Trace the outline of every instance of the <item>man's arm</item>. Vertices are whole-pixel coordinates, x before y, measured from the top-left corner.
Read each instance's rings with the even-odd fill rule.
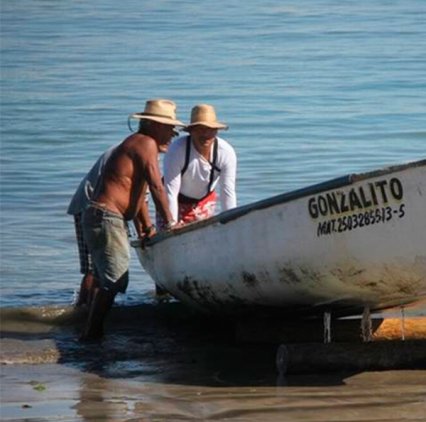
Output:
[[[177,221],[178,219],[178,196],[180,191],[181,185],[181,173],[183,165],[182,162],[182,158],[179,150],[176,150],[176,146],[172,146],[175,148],[170,148],[166,154],[164,158],[163,168],[164,176],[164,183],[168,200],[170,210],[174,220]]]
[[[133,222],[139,238],[150,237],[154,236],[156,232],[155,226],[152,224],[151,219],[149,213],[148,205],[148,201],[144,199],[141,204],[140,208]]]
[[[161,175],[158,163],[158,153],[156,148],[154,152],[151,147],[145,156],[144,163],[144,174],[150,190],[156,209],[165,222],[169,223],[173,222],[173,218],[169,208],[168,202],[164,186],[161,179]]]
[[[231,147],[229,150],[226,150],[226,157],[224,165],[221,169],[220,178],[219,176],[220,194],[221,210],[224,211],[233,208],[237,207],[236,192],[236,187],[235,189],[236,180],[237,160],[235,152]]]

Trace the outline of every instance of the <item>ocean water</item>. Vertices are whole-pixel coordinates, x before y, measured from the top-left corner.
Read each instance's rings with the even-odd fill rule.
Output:
[[[1,393],[6,420],[50,420],[60,413],[68,420],[89,420],[95,411],[105,421],[145,415],[162,420],[205,418],[244,420],[420,420],[426,413],[424,371],[338,376],[337,382],[323,377],[289,381],[289,387],[275,388],[274,354],[248,360],[244,349],[223,352],[214,358],[203,358],[211,353],[217,341],[188,346],[166,323],[156,328],[154,320],[133,338],[124,321],[101,349],[83,349],[75,343],[75,331],[55,334],[56,321],[42,319],[71,304],[81,279],[72,217],[66,214],[68,203],[83,176],[103,151],[128,136],[127,115],[142,110],[148,98],[171,98],[178,104],[178,118],[187,122],[192,106],[203,101],[215,105],[219,118],[231,127],[223,136],[234,146],[238,156],[237,194],[239,206],[343,175],[426,158],[426,2],[422,0],[316,0],[232,0],[211,2],[205,0],[105,1],[2,0],[0,7],[1,54],[0,261],[0,305],[5,315],[13,315],[2,330],[10,331],[1,341],[12,363],[37,361],[56,365],[50,370],[48,365],[2,366],[2,379],[9,388]],[[120,305],[135,305],[153,302],[153,284],[133,255],[128,293],[117,300]],[[48,387],[44,395],[33,388],[37,380]],[[102,369],[89,366],[97,364],[99,352],[107,365]]]
[[[213,103],[220,118],[231,126],[223,135],[234,145],[238,155],[238,201],[240,205],[346,174],[424,158],[426,154],[426,55],[426,3],[420,0],[339,2],[335,1],[228,1],[222,4],[214,2],[168,1],[146,2],[126,1],[61,2],[35,0],[31,2],[1,2],[1,305],[13,306],[70,303],[80,279],[72,218],[66,214],[67,205],[80,180],[101,152],[128,136],[126,121],[128,114],[142,110],[146,99],[156,97],[171,98],[177,102],[179,118],[187,122],[192,105],[202,102]],[[129,292],[121,301],[135,303],[148,300],[153,284],[140,267],[134,254]]]

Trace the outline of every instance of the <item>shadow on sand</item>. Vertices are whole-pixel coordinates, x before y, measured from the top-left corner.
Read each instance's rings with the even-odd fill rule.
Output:
[[[236,327],[245,322],[251,326],[252,315],[245,321],[201,315],[177,302],[113,307],[107,321],[105,339],[96,343],[79,343],[78,337],[86,317],[86,310],[68,307],[60,311],[52,309],[40,313],[33,310],[23,310],[13,317],[28,327],[32,324],[32,329],[14,329],[14,325],[9,322],[2,329],[2,340],[20,342],[24,349],[19,352],[31,363],[53,362],[74,367],[107,378],[136,378],[148,382],[185,385],[224,386],[340,385],[350,375],[367,370],[400,369],[413,369],[426,368],[426,345],[424,341],[361,343],[317,343],[266,342],[238,341]],[[21,346],[16,342],[14,349],[16,354]]]

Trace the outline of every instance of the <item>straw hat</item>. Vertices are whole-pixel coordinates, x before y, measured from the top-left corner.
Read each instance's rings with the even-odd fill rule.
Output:
[[[210,105],[206,104],[200,104],[193,107],[191,113],[191,120],[189,125],[184,128],[186,131],[193,126],[200,125],[215,129],[228,129],[227,125],[217,121],[216,113],[214,107]]]
[[[172,101],[164,99],[152,99],[147,101],[146,100],[145,110],[142,112],[131,114],[128,119],[133,118],[142,120],[150,120],[158,122],[164,124],[176,126],[185,126],[185,124],[180,121],[176,119],[176,104]]]

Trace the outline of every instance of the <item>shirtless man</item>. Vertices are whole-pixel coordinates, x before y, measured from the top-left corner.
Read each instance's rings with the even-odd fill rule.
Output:
[[[112,306],[117,293],[126,291],[128,283],[128,271],[130,255],[127,226],[127,221],[133,220],[139,236],[151,237],[156,231],[151,222],[145,197],[148,186],[155,204],[156,210],[166,222],[166,229],[170,230],[175,224],[170,211],[158,164],[158,153],[167,151],[172,138],[176,134],[173,127],[185,125],[176,119],[176,105],[168,100],[148,100],[144,112],[133,114],[132,117],[140,120],[138,132],[131,135],[115,148],[107,162],[99,182],[99,187],[93,195],[88,207],[83,211],[82,222],[83,234],[93,261],[95,274],[100,283],[90,307],[87,324],[80,340],[97,340],[103,336],[103,325],[105,317]]]
[[[83,236],[81,222],[82,214],[93,196],[93,192],[97,191],[98,182],[103,171],[106,163],[114,148],[114,145],[101,155],[89,171],[81,181],[70,202],[67,213],[73,215],[80,265],[80,271],[83,276],[81,281],[79,295],[75,306],[90,305],[97,283],[93,273],[92,259]]]

